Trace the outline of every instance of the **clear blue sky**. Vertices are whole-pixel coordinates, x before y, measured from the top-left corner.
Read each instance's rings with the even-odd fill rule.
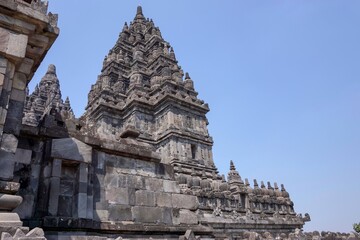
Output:
[[[280,183],[284,183],[295,204],[295,210],[300,213],[310,212],[312,222],[305,224],[305,230],[327,230],[347,232],[352,230],[352,223],[360,221],[360,189],[359,185],[360,163],[360,1],[326,0],[290,1],[218,0],[146,1],[122,0],[90,1],[80,0],[73,1],[49,0],[50,10],[59,14],[60,35],[39,69],[30,85],[30,91],[44,74],[49,63],[56,64],[63,97],[69,96],[77,117],[83,113],[90,87],[95,82],[105,56],[114,44],[125,21],[130,21],[134,18],[137,5],[142,4],[145,17],[152,18],[161,31],[164,38],[171,43],[182,68],[190,73],[200,97],[210,104],[209,130],[215,141],[213,151],[216,164],[221,173],[228,174],[229,160],[233,160],[242,177]]]

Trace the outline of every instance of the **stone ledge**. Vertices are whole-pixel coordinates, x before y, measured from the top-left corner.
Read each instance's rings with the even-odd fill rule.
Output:
[[[92,148],[88,145],[74,138],[65,138],[61,139],[54,139],[52,142],[51,157],[55,158],[71,160],[88,163],[91,163],[92,159]]]
[[[134,144],[134,141],[138,141],[131,139],[120,139],[119,141],[101,140],[97,138],[89,136],[85,136],[78,134],[75,138],[91,146],[95,149],[100,149],[105,152],[120,156],[128,157],[132,157],[136,159],[155,162],[160,162],[161,158],[160,154],[152,150],[151,148],[139,145]]]
[[[150,235],[152,232],[165,233],[183,233],[190,228],[195,232],[205,234],[212,234],[213,230],[212,228],[207,226],[201,225],[196,225],[182,224],[174,226],[157,223],[158,224],[142,223],[136,223],[127,221],[123,222],[119,221],[117,222],[113,221],[101,222],[95,220],[85,219],[77,219],[62,217],[44,217],[42,227],[46,232],[51,231],[60,227],[69,230],[67,231],[75,230],[81,228],[85,231],[95,231],[99,234],[104,233],[127,233],[125,232],[140,233],[146,232]]]
[[[19,189],[20,188],[20,184],[16,182],[1,181],[0,179],[0,192],[4,193],[15,194]]]

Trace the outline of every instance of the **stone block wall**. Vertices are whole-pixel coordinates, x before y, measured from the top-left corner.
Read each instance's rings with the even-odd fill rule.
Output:
[[[8,213],[16,208],[23,200],[29,205],[23,205],[22,214],[27,216],[32,215],[33,207],[36,193],[26,194],[37,188],[38,180],[38,169],[36,166],[29,170],[30,162],[34,160],[31,152],[28,148],[18,147],[24,103],[26,95],[26,86],[59,33],[57,26],[57,15],[51,14],[47,14],[47,3],[40,1],[33,2],[27,1],[14,0],[12,1],[0,1],[0,234],[5,231],[9,234],[9,239],[22,224],[17,213]],[[22,198],[16,194],[19,189],[27,189]],[[16,179],[16,175],[21,176],[22,180],[21,182]],[[25,236],[24,232],[21,233]]]
[[[20,138],[18,147],[15,154],[14,180],[20,183],[19,195],[21,195],[23,199],[22,203],[17,207],[14,211],[18,213],[21,219],[29,218],[33,216],[34,212],[35,212],[36,202],[38,198],[38,190],[40,182],[41,172],[41,166],[42,162],[43,152],[45,146],[44,142],[40,141],[35,142],[31,140],[24,138]]]
[[[178,184],[173,177],[172,172],[167,172],[162,163],[156,162],[152,162],[120,156],[113,155],[102,152],[96,152],[94,160],[94,207],[94,220],[101,221],[130,221],[136,223],[159,224],[171,225],[176,224],[189,224],[189,223],[184,215],[191,215],[191,212],[197,209],[198,201],[196,196],[180,194],[180,189]],[[198,222],[195,212],[190,223],[191,224],[197,224]]]
[[[25,199],[15,210],[28,226],[59,227],[71,222],[70,227],[96,228],[100,230],[107,230],[101,223],[110,223],[123,226],[129,223],[143,225],[162,225],[171,227],[185,225],[198,225],[199,221],[198,216],[195,212],[199,207],[199,202],[197,196],[182,194],[178,183],[175,179],[172,167],[161,163],[159,159],[141,159],[137,156],[130,156],[129,153],[139,151],[134,150],[132,146],[123,146],[123,150],[129,154],[110,153],[101,149],[95,149],[91,146],[74,138],[68,138],[48,140],[43,141],[22,137],[16,154],[15,169],[15,179],[21,183],[20,195]]]

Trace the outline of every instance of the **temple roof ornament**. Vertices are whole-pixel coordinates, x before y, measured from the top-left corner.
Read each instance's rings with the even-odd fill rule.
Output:
[[[234,164],[232,160],[230,162],[230,170],[228,174],[228,182],[231,184],[238,184],[243,185],[244,183],[241,178],[241,177],[236,169]]]

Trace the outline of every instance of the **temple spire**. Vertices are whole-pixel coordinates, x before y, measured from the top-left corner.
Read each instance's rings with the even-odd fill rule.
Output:
[[[230,170],[231,170],[235,171],[236,169],[232,160],[230,160]]]
[[[139,5],[137,8],[136,17],[135,15],[135,20],[138,19],[145,19],[145,18],[142,11],[142,7]]]
[[[56,69],[55,65],[51,64],[48,66],[47,72],[45,73],[50,74],[56,74]]]
[[[23,123],[28,125],[37,126],[40,120],[53,109],[55,109],[58,111],[65,110],[70,111],[73,116],[69,99],[66,99],[65,104],[61,97],[61,93],[59,80],[56,75],[56,68],[54,64],[50,64],[47,69],[46,73],[41,79],[39,84],[35,88],[34,92],[26,97],[25,103]]]
[[[243,182],[240,175],[239,176],[238,170],[237,172],[234,164],[232,160],[230,160],[230,170],[228,174],[228,180],[230,184],[234,183],[235,184],[243,184]]]

